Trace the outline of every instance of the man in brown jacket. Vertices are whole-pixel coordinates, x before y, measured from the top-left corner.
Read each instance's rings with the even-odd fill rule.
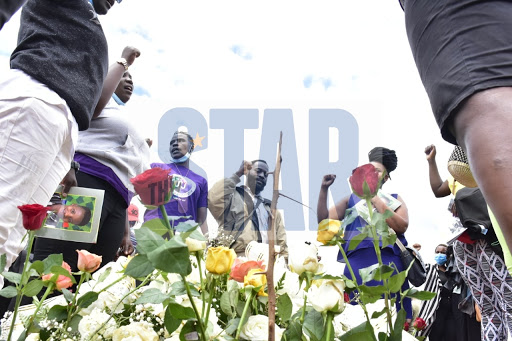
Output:
[[[246,246],[253,240],[263,243],[268,243],[269,237],[268,232],[271,213],[270,208],[271,201],[260,196],[266,184],[269,170],[267,163],[263,160],[257,160],[250,162],[244,160],[239,170],[230,177],[221,180],[214,184],[208,194],[208,208],[219,225],[219,234],[223,233],[234,239],[230,246],[240,256],[245,254]],[[276,246],[279,246],[281,255],[287,257],[286,233],[281,214],[276,210]],[[244,174],[246,178],[246,186],[237,186]]]

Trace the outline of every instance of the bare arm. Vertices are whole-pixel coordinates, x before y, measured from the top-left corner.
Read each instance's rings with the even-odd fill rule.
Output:
[[[317,219],[318,223],[327,218],[332,219],[341,220],[344,218],[345,212],[347,208],[348,202],[348,196],[340,201],[334,206],[328,209],[327,206],[327,201],[328,189],[332,184],[336,177],[334,174],[328,174],[323,177],[322,183],[319,195],[317,206]]]
[[[102,91],[94,112],[93,118],[97,117],[103,110],[115,91],[125,71],[126,71],[123,65],[116,62],[109,67],[108,73],[104,81]],[[121,57],[126,59],[128,65],[132,65],[136,58],[140,56],[140,51],[136,48],[128,46],[124,48]]]
[[[197,221],[196,221],[200,226],[203,235],[207,233],[208,232],[207,219],[207,207],[199,207],[198,210],[197,217]]]
[[[390,218],[386,219],[386,222],[390,228],[391,228],[397,233],[401,234],[405,233],[408,227],[409,220],[408,219],[408,210],[406,205],[400,196],[396,198],[402,203],[400,207],[396,210]],[[379,213],[383,214],[386,210],[390,210],[384,201],[380,197],[374,196],[371,201]]]
[[[432,191],[436,197],[444,197],[450,195],[451,193],[447,180],[443,181],[440,176],[436,162],[435,155],[436,157],[436,149],[434,145],[429,145],[431,146],[426,147],[425,152],[427,155],[426,159],[427,159],[429,166],[429,179]]]

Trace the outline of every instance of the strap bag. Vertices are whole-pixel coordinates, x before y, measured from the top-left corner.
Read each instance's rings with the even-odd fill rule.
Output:
[[[412,285],[416,287],[420,286],[425,283],[426,279],[427,271],[426,267],[419,253],[415,250],[408,246],[404,246],[401,241],[397,237],[396,242],[401,251],[400,257],[404,267],[407,269],[411,263],[413,263],[407,275],[407,279]]]

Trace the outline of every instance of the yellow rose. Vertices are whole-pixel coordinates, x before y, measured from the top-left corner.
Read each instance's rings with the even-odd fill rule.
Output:
[[[264,274],[257,274],[259,273],[266,272],[262,269],[256,268],[258,269],[254,269],[250,270],[244,278],[244,287],[250,285],[256,287],[260,287],[258,294],[260,296],[268,296],[264,291],[265,287],[267,283],[266,275]]]
[[[233,264],[236,257],[234,250],[223,246],[217,247],[209,247],[206,258],[206,268],[210,273],[217,274],[225,274],[229,272]]]
[[[323,219],[319,224],[317,234],[317,240],[325,245],[332,240],[333,237],[339,232],[341,225],[341,221],[332,219]]]

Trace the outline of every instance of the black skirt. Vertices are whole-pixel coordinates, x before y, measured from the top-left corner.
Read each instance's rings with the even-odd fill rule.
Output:
[[[406,0],[404,7],[407,33],[413,55],[421,78],[429,97],[433,112],[444,139],[456,145],[455,138],[450,131],[451,122],[459,106],[466,98],[479,91],[495,87],[512,86],[512,1],[472,0]]]

